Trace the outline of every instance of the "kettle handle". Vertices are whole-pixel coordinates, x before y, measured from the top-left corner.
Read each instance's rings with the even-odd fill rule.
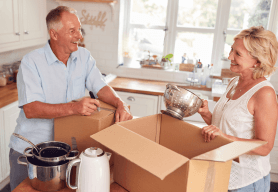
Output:
[[[81,161],[81,159],[79,158],[75,159],[70,161],[66,170],[66,184],[68,188],[73,189],[74,189],[74,190],[78,188],[78,180],[77,177],[78,179],[78,174],[79,174],[77,170],[76,175],[76,182],[77,184],[74,186],[73,187],[70,183],[70,177],[72,166],[77,163],[80,163]]]

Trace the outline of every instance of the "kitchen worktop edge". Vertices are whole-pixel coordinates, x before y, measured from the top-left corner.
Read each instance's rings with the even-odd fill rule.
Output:
[[[159,95],[163,96],[166,88],[166,85],[170,82],[161,81],[150,80],[138,79],[122,77],[117,77],[107,85],[111,86],[115,91],[121,91],[133,93],[143,94],[154,95],[159,96]],[[0,108],[2,108],[18,100],[17,84],[13,83],[0,88]],[[210,91],[212,90],[204,87],[191,86],[188,86],[188,84],[176,83],[171,82],[173,84],[189,89],[194,89],[199,90]]]

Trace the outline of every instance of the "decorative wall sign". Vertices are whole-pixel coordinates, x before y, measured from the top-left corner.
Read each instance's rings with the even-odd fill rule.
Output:
[[[82,10],[82,18],[81,16],[80,20],[82,24],[86,24],[91,25],[91,29],[93,29],[93,26],[99,27],[103,30],[104,30],[105,24],[105,22],[108,20],[104,17],[106,17],[106,12],[101,13],[103,12],[100,11],[98,15],[94,17],[89,15],[89,14],[90,13],[86,14],[87,11],[86,10]]]

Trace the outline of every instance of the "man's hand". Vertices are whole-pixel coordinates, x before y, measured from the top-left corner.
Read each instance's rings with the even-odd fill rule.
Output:
[[[83,99],[79,101],[74,103],[74,109],[73,109],[75,114],[79,114],[87,116],[91,115],[94,111],[97,111],[97,107],[100,107],[100,105],[99,101],[95,100],[96,99],[87,98],[83,98]]]
[[[97,95],[100,100],[113,106],[116,107],[115,120],[115,122],[119,122],[129,120],[133,118],[127,106],[120,98],[116,93],[109,85],[105,86],[97,93]]]
[[[123,105],[121,105],[118,107],[117,108],[115,115],[115,122],[119,122],[129,120],[133,118],[133,117],[130,112],[127,106]]]

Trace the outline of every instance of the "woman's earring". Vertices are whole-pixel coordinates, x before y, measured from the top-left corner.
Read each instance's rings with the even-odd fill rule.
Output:
[[[256,68],[256,65],[254,65],[254,68]]]

